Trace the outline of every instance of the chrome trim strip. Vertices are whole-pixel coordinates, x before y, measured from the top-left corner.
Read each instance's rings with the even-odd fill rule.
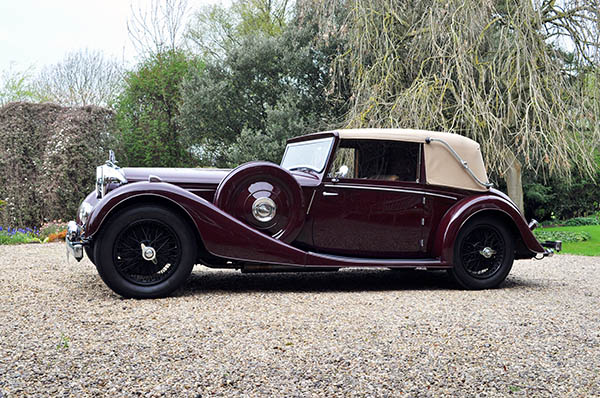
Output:
[[[476,182],[481,185],[487,188],[493,187],[494,184],[488,181],[488,182],[481,181],[474,173],[468,165],[468,163],[460,157],[460,156],[452,147],[452,146],[442,139],[428,137],[425,141],[428,145],[432,142],[438,142],[445,146],[448,150],[461,165]]]
[[[423,146],[420,142],[419,145],[418,159],[417,170],[417,175],[416,182],[419,183],[421,179],[422,155],[422,148]]]
[[[397,188],[379,187],[373,186],[348,185],[342,184],[325,184],[324,186],[327,188],[346,188],[350,189],[352,188],[357,189],[374,190],[394,192],[412,193],[445,198],[454,200],[458,200],[456,197],[424,191],[411,190],[407,189]]]
[[[196,189],[187,189],[192,192],[196,191],[203,192],[211,192],[216,191],[216,189],[204,188],[200,188]],[[182,188],[185,189],[187,188]]]
[[[420,266],[433,267],[448,268],[448,266],[439,259],[422,258],[408,259],[396,259],[362,258],[341,256],[307,251],[308,255],[310,255],[321,258],[331,260],[343,262],[350,262],[355,263],[351,266],[372,265],[385,267],[389,265],[396,266]],[[320,266],[316,264],[309,264],[311,265]],[[348,266],[350,265],[339,265],[342,266]]]
[[[310,199],[309,205],[307,209],[306,215],[308,215],[311,209],[312,204],[316,193],[316,187],[313,191],[313,193],[311,197],[311,201]]]

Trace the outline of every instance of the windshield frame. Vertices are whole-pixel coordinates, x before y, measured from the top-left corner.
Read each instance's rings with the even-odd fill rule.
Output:
[[[290,148],[313,144],[319,142],[324,142],[329,141],[329,149],[323,160],[323,164],[320,170],[314,169],[317,174],[322,175],[328,167],[330,158],[336,142],[335,136],[329,136],[321,138],[317,138],[310,140],[305,140],[293,142],[289,142],[286,146],[286,148],[280,164],[281,167],[289,171],[293,168],[299,167],[314,166],[310,165],[306,162],[300,163],[302,164],[293,165],[289,168],[283,166],[285,160],[287,155]]]

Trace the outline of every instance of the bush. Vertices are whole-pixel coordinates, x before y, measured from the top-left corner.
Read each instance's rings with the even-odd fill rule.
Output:
[[[94,188],[95,176],[95,167],[106,160],[108,149],[112,146],[114,129],[113,112],[96,106],[76,107],[63,107],[51,104],[12,103],[0,108],[0,198],[7,203],[0,210],[0,225],[38,226],[48,220],[73,218],[82,199]]]
[[[557,230],[550,231],[541,229],[537,229],[533,231],[533,232],[537,239],[541,241],[547,241],[545,240],[555,241],[559,240],[563,242],[580,242],[589,240],[592,236],[588,233],[583,231],[555,231]]]
[[[40,243],[41,241],[38,236],[39,232],[37,229],[23,228],[6,228],[0,227],[0,245],[14,244],[31,243]]]
[[[566,220],[562,225],[567,226],[575,226],[596,225],[600,225],[600,220],[595,216],[591,216],[587,217],[578,217]]]
[[[192,165],[192,158],[180,140],[181,128],[177,120],[181,98],[180,84],[191,66],[199,63],[181,51],[167,51],[150,56],[133,71],[128,73],[125,82],[125,87],[116,104],[117,122],[120,131],[122,144],[122,165],[142,167],[180,167]],[[230,110],[220,111],[225,113]]]
[[[541,221],[548,220],[565,220],[593,215],[600,210],[600,184],[596,183],[600,180],[600,155],[596,155],[597,171],[594,178],[578,175],[574,170],[569,181],[558,177],[549,178],[544,182],[541,176],[536,176],[529,172],[525,172],[523,176],[524,204],[525,212],[528,217],[533,217]],[[556,221],[555,224],[560,224]]]

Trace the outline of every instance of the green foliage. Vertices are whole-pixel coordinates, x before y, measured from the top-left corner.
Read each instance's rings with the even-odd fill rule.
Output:
[[[8,235],[0,231],[0,245],[12,245],[16,244],[37,243],[41,243],[40,239],[36,237],[29,234],[17,233],[13,235]]]
[[[541,220],[546,219],[552,215],[552,207],[554,204],[555,195],[551,186],[549,186],[536,182],[523,184],[525,213],[529,216]]]
[[[120,131],[121,151],[123,157],[121,165],[162,167],[185,166],[191,164],[191,157],[182,144],[180,138],[181,129],[177,119],[181,97],[180,84],[192,65],[201,74],[201,64],[190,57],[183,51],[176,50],[155,54],[140,64],[137,70],[129,73],[125,80],[125,89],[116,103],[117,124]]]
[[[0,225],[38,226],[47,220],[73,218],[82,199],[94,188],[95,178],[94,167],[106,161],[108,148],[112,148],[114,128],[113,113],[109,110],[93,106],[66,108],[51,104],[12,103],[0,108],[0,198],[6,202],[4,210],[0,212]]]
[[[596,225],[600,225],[600,221],[597,216],[590,216],[588,217],[578,217],[570,219],[565,221],[563,225],[566,226],[575,226]]]
[[[57,342],[56,349],[59,350],[65,350],[69,348],[70,344],[71,341],[69,337],[63,334],[61,334],[61,336],[58,343]]]
[[[0,107],[11,102],[28,101],[35,102],[47,99],[35,88],[34,79],[32,75],[32,68],[27,69],[24,71],[18,71],[12,67],[7,70],[3,71],[0,77]]]
[[[589,235],[588,240],[570,242],[563,240],[563,250],[559,253],[567,254],[571,254],[595,256],[600,256],[600,225],[593,225],[589,226],[568,227],[548,228],[544,228],[539,231],[552,232],[564,232],[577,234],[582,233]],[[561,240],[555,237],[554,236],[552,240]],[[536,230],[533,233],[541,233]]]
[[[596,155],[596,172],[593,179],[588,176],[579,176],[573,171],[570,179],[555,177],[543,181],[529,172],[525,173],[523,177],[524,200],[525,212],[530,217],[534,217],[540,221],[552,219],[566,220],[578,217],[588,216],[600,211],[600,185],[596,182],[600,181],[600,156]]]
[[[549,240],[551,241],[574,242],[582,242],[591,239],[591,235],[589,233],[582,231],[571,231],[557,230],[535,229],[534,234],[538,240],[543,241]]]
[[[56,220],[46,223],[39,228],[39,238],[43,241],[49,241],[51,236],[56,236],[62,233],[67,230],[67,223],[59,220]]]
[[[210,5],[195,14],[195,18],[189,26],[186,35],[189,41],[194,44],[203,56],[210,58],[222,58],[234,48],[239,45],[244,38],[261,36],[272,37],[280,36],[284,32],[290,17],[293,3],[288,0],[236,0],[229,8],[218,5]]]
[[[275,1],[271,0],[246,0],[244,1],[238,1],[232,4],[231,10],[235,13],[240,16],[240,21],[236,28],[238,36],[250,36],[258,32],[262,32],[267,35],[272,36],[277,36],[283,33],[288,17],[290,0],[284,0]]]
[[[279,161],[287,138],[325,128],[339,120],[344,108],[329,96],[327,90],[330,81],[329,66],[336,52],[336,42],[315,42],[316,28],[308,22],[302,25],[290,25],[282,35],[273,37],[261,35],[244,38],[240,44],[229,50],[223,61],[215,60],[208,62],[202,73],[194,73],[183,83],[183,100],[180,119],[186,141],[197,148],[203,164],[226,166],[232,166],[251,159]]]
[[[10,229],[12,228],[5,229],[0,226],[0,245],[8,245],[30,243],[40,243],[41,241],[38,235],[37,230],[28,229]]]

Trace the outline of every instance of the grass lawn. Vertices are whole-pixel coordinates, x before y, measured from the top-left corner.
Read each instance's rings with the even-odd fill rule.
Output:
[[[559,253],[593,256],[600,256],[600,225],[591,225],[587,226],[573,226],[567,227],[543,228],[544,231],[569,231],[576,232],[583,231],[588,233],[591,235],[591,239],[580,242],[563,242],[563,250]]]

